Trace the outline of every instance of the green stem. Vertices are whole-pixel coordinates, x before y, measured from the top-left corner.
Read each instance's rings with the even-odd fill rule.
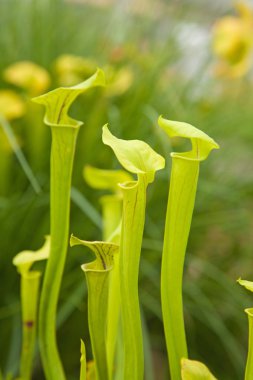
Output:
[[[44,105],[46,109],[44,122],[51,127],[52,137],[51,157],[50,200],[51,246],[49,259],[47,265],[43,285],[41,298],[39,322],[39,335],[42,361],[47,380],[65,380],[65,376],[64,372],[57,348],[56,335],[56,317],[57,305],[60,288],[66,257],[68,245],[71,182],[73,162],[76,142],[78,131],[82,123],[73,119],[68,115],[68,111],[71,105],[78,95],[93,87],[105,85],[104,72],[98,68],[96,73],[85,81],[73,87],[62,87],[54,90],[48,93],[33,99],[37,103]]]
[[[38,295],[40,282],[41,273],[36,271],[31,271],[21,275],[21,292],[22,314],[22,344],[21,359],[20,374],[22,380],[30,380],[32,376],[32,368],[34,352],[35,344],[36,333],[37,315]]]
[[[50,218],[51,224],[51,249],[49,258],[46,269],[41,298],[39,326],[39,331],[40,345],[42,360],[47,380],[65,380],[65,376],[61,361],[58,352],[56,338],[56,318],[57,304],[67,251],[69,235],[70,192],[73,161],[78,127],[51,126],[52,134],[51,165],[51,190],[50,194],[51,212]]]
[[[182,291],[182,280],[185,255],[194,205],[199,171],[199,162],[178,157],[173,157],[171,179],[166,220],[162,261],[161,282],[161,288],[162,308],[166,342],[169,359],[170,371],[172,380],[181,380],[181,376],[180,361],[182,357],[187,358],[188,354],[185,333],[183,310]]]
[[[164,159],[154,151],[147,144],[142,141],[136,140],[121,140],[112,135],[107,126],[103,126],[103,142],[111,147],[123,167],[138,176],[138,181],[125,181],[120,185],[123,195],[123,212],[121,232],[119,265],[121,310],[122,316],[122,324],[124,343],[123,380],[142,380],[144,375],[143,343],[138,291],[138,282],[139,266],[145,218],[146,196],[146,190],[148,183],[153,182],[156,171],[164,168]]]
[[[142,380],[144,375],[144,368],[143,345],[141,322],[138,291],[138,281],[139,265],[144,224],[145,218],[146,196],[146,190],[147,184],[145,175],[140,174],[137,182],[132,182],[121,185],[123,193],[123,214],[120,249],[120,260],[119,264],[120,270],[120,285],[122,304],[122,321],[124,344],[124,380]]]
[[[85,273],[88,290],[88,318],[92,349],[94,357],[96,374],[96,380],[108,380],[108,372],[106,348],[106,333],[108,310],[108,308],[109,273],[113,266],[113,258],[115,253],[118,253],[118,245],[113,243],[96,241],[92,242],[84,241],[77,238],[72,235],[70,241],[70,245],[72,246],[81,244],[90,248],[96,254],[96,260],[87,264],[82,265],[82,269]]]
[[[170,138],[175,137],[189,138],[191,140],[192,150],[180,153],[172,152],[172,170],[166,219],[162,260],[161,279],[161,292],[162,310],[164,326],[171,378],[173,380],[181,380],[180,360],[188,356],[185,332],[183,311],[182,288],[183,273],[185,254],[190,228],[196,193],[199,171],[199,162],[205,160],[213,149],[218,149],[219,147],[217,143],[202,131],[187,123],[167,120],[159,116],[158,122],[159,126],[163,129]]]
[[[86,374],[87,370],[86,361],[86,351],[85,346],[83,341],[81,339],[81,350],[80,367],[80,380],[86,380]]]
[[[104,196],[100,198],[100,202],[102,205],[102,209],[103,231],[103,240],[105,241],[109,241],[109,240],[119,225],[121,220],[122,206],[122,198],[118,195],[104,195]]]
[[[89,328],[92,347],[95,362],[96,370],[96,380],[108,380],[108,372],[106,352],[106,324],[107,320],[106,316],[107,312],[107,307],[109,283],[109,272],[105,271],[98,272],[88,271],[90,272],[85,272],[88,290],[88,314]]]
[[[119,325],[120,303],[120,288],[119,265],[119,255],[114,256],[114,265],[109,275],[109,286],[108,309],[108,315],[107,320],[108,320],[106,340],[107,359],[108,363],[109,379],[113,378],[115,359],[115,354]],[[119,225],[121,219],[122,207],[122,199],[117,195],[106,195],[101,198],[103,217],[103,239],[108,242],[110,238]],[[119,243],[117,239],[114,243]]]
[[[245,310],[248,316],[249,328],[248,348],[247,364],[246,365],[245,375],[244,379],[247,380],[252,380],[253,376],[253,343],[252,345],[253,339],[253,308],[250,308]]]

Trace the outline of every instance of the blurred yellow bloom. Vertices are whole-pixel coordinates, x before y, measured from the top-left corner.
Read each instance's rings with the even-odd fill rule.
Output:
[[[54,64],[55,71],[57,76],[57,80],[60,85],[65,86],[69,86],[74,85],[86,79],[93,74],[96,69],[97,65],[95,61],[91,59],[87,59],[79,56],[71,55],[62,55],[58,57]]]
[[[112,96],[119,96],[126,92],[131,86],[133,82],[134,77],[133,73],[131,69],[127,67],[123,67],[117,70],[115,69],[111,66],[110,66],[105,69],[107,81],[107,85],[105,89],[106,95],[111,97]]]
[[[24,114],[26,110],[25,104],[21,97],[13,91],[11,90],[0,90],[0,115],[1,115],[8,120],[10,120],[18,118],[24,115]]]
[[[252,43],[252,37],[250,34],[251,29],[249,27],[250,25],[244,23],[241,19],[233,17],[224,17],[222,20],[218,21],[215,27],[214,32],[214,50],[216,54],[220,57],[225,59],[231,64],[235,64],[239,62],[247,56],[251,47]]]
[[[9,90],[0,90],[0,116],[1,116],[8,120],[12,120],[23,116],[26,110],[25,104],[21,97],[13,91]],[[10,153],[12,150],[8,139],[0,123],[0,148],[1,152]]]
[[[45,69],[38,65],[32,62],[28,61],[20,61],[9,66],[4,72],[3,76],[6,81],[19,87],[26,90],[31,96],[36,96],[41,94],[45,92],[49,88],[50,84],[50,78],[49,74]]]
[[[245,3],[237,3],[237,9],[239,13],[238,17],[226,16],[215,23],[213,31],[213,48],[214,52],[220,60],[220,61],[216,69],[216,74],[225,75],[229,77],[237,77],[242,76],[247,73],[251,65],[251,59],[253,43],[253,11]]]
[[[65,54],[58,57],[54,64],[54,67],[59,85],[64,86],[69,86],[74,85],[84,80],[94,73],[96,69],[97,65],[96,61],[92,59],[88,59],[78,56]],[[111,65],[105,68],[106,77],[107,83],[105,90],[106,95],[110,96],[117,96],[122,94],[128,90],[131,85],[133,81],[133,73],[128,67],[124,67],[120,69],[116,69]]]

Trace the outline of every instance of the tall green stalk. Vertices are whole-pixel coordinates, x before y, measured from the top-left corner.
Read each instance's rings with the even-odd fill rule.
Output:
[[[247,313],[248,317],[249,329],[248,348],[247,362],[246,367],[244,380],[251,380],[253,377],[253,308],[249,308],[244,310]]]
[[[22,275],[21,280],[22,321],[22,344],[21,355],[20,374],[22,380],[29,380],[32,378],[33,360],[34,355],[36,334],[37,324],[37,311],[39,296],[39,290],[41,277],[41,273],[38,271],[32,271]]]
[[[160,117],[158,121],[159,125],[167,133],[169,137],[179,137],[190,138],[192,145],[192,149],[190,152],[178,153],[171,153],[172,159],[172,167],[164,237],[161,276],[161,293],[163,318],[167,349],[168,354],[171,378],[173,380],[181,380],[181,376],[180,359],[188,357],[184,323],[182,293],[182,285],[184,261],[194,205],[198,179],[200,162],[206,159],[212,149],[217,149],[218,145],[207,135],[189,124],[167,120]]]
[[[131,176],[128,172],[121,170],[104,170],[95,168],[87,165],[84,169],[84,176],[87,183],[93,188],[109,190],[114,194],[105,195],[100,198],[100,202],[102,206],[103,234],[103,240],[113,242],[119,244],[120,236],[120,226],[122,214],[122,196],[118,184],[124,182],[132,180]],[[119,333],[120,297],[120,287],[119,264],[119,255],[115,255],[113,268],[110,272],[109,277],[108,313],[107,322],[106,346],[109,377],[109,379],[112,379],[115,372],[115,358],[117,338],[119,339]]]
[[[34,262],[46,259],[49,257],[50,245],[50,238],[46,236],[46,241],[42,248],[37,251],[25,251],[21,252],[14,257],[13,262],[21,276],[21,299],[22,321],[22,347],[21,352],[20,375],[22,380],[29,380],[32,378],[33,360],[35,346],[37,323],[37,311],[39,296],[39,289],[41,276],[41,272],[32,270],[30,270]]]
[[[248,308],[244,310],[248,316],[249,331],[248,338],[248,351],[246,367],[245,372],[244,380],[251,380],[253,377],[253,308]],[[240,285],[244,286],[249,291],[253,292],[253,282],[245,280],[242,280],[240,277],[237,281]]]
[[[143,345],[138,290],[138,281],[139,265],[143,232],[145,219],[146,197],[146,189],[148,184],[152,182],[156,171],[164,168],[164,159],[143,142],[136,140],[126,141],[119,139],[112,135],[106,126],[103,129],[103,142],[111,147],[122,166],[130,172],[137,174],[138,180],[119,184],[123,194],[123,215],[121,232],[119,266],[121,307],[124,347],[123,376],[124,380],[142,380],[144,375],[144,368]]]
[[[118,252],[119,246],[113,243],[96,241],[92,242],[81,240],[71,235],[70,246],[82,245],[90,248],[96,255],[96,260],[81,267],[85,274],[88,288],[88,315],[89,329],[96,370],[96,380],[109,380],[109,375],[107,362],[106,345],[106,337],[108,301],[109,281],[109,273],[113,266],[113,257]]]
[[[119,254],[114,256],[114,265],[109,275],[108,307],[107,314],[107,322],[106,345],[109,379],[110,380],[114,379],[115,369],[115,361],[117,361],[117,365],[119,365],[118,361],[118,357],[116,349],[117,342],[119,341],[119,330],[120,308],[121,303],[120,292],[119,258]],[[122,198],[116,195],[106,195],[101,200],[103,209],[104,235],[108,241],[112,241],[118,244],[120,243],[120,233],[121,227],[120,225],[122,213]],[[117,228],[120,230],[117,233]]]
[[[122,308],[123,338],[124,338],[124,379],[132,379],[139,380],[143,379],[144,373],[143,343],[141,321],[139,306],[138,283],[139,265],[141,249],[145,218],[146,198],[146,193],[147,183],[145,176],[138,175],[138,181],[127,183],[121,186],[123,193],[123,213],[122,228],[120,246],[120,273]]]
[[[81,345],[80,349],[81,353],[80,364],[80,380],[86,380],[86,374],[87,370],[86,361],[86,351],[84,342],[81,339]]]
[[[45,123],[50,126],[52,135],[50,184],[51,188],[50,193],[50,214],[51,246],[50,257],[46,269],[41,296],[39,322],[39,338],[40,348],[43,366],[47,380],[65,380],[65,376],[61,361],[59,356],[56,339],[56,315],[58,299],[68,246],[69,232],[70,194],[72,170],[77,134],[82,123],[73,119],[68,116],[68,109],[78,95],[92,87],[104,85],[104,75],[102,71],[98,69],[94,75],[80,84],[69,88],[62,87],[34,99],[35,102],[42,104],[46,107]]]
[[[100,202],[102,207],[102,216],[103,224],[102,228],[103,240],[109,241],[112,236],[119,225],[121,220],[122,208],[122,195],[120,190],[117,184],[132,180],[131,176],[128,172],[121,170],[106,170],[93,167],[89,165],[85,165],[83,173],[84,177],[89,186],[95,189],[104,190],[110,191],[112,193],[104,195],[100,198]]]

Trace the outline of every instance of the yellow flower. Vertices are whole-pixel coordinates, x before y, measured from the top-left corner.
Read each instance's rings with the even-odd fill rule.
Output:
[[[0,115],[1,115],[8,120],[10,120],[18,118],[23,116],[26,110],[25,104],[21,97],[13,91],[11,90],[0,90]]]
[[[249,70],[251,63],[251,58],[253,43],[253,11],[243,3],[237,3],[237,9],[240,15],[236,16],[226,16],[215,23],[213,31],[213,48],[214,52],[219,59],[219,63],[216,69],[216,72],[221,75],[225,75],[233,77],[243,76]]]
[[[50,78],[49,74],[45,69],[38,65],[32,62],[28,61],[21,61],[13,64],[8,67],[4,72],[3,76],[6,81],[19,87],[26,90],[31,96],[36,96],[41,94],[45,92],[49,88],[50,84]]]
[[[106,77],[108,80],[105,90],[106,95],[110,97],[115,96],[119,96],[126,92],[131,86],[133,82],[134,77],[133,73],[131,69],[127,67],[123,67],[117,70],[116,70],[111,66],[110,66],[105,69],[106,75]]]
[[[58,83],[63,86],[71,86],[76,84],[86,79],[93,74],[96,69],[97,65],[95,61],[91,59],[87,59],[79,56],[65,54],[58,57],[54,64],[54,66],[58,80]]]
[[[22,117],[26,110],[25,104],[21,97],[13,91],[9,90],[0,90],[0,116],[1,116],[8,120],[12,120],[17,118]],[[8,139],[0,123],[0,148],[1,152],[11,153],[12,149]]]

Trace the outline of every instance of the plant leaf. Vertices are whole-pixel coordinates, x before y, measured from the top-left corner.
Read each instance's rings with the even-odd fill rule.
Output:
[[[252,345],[253,339],[253,308],[247,308],[249,309],[245,309],[245,311],[248,316],[249,333],[248,342],[248,351],[246,367],[245,371],[245,375],[244,379],[247,380],[251,380],[253,376],[253,343]]]
[[[86,380],[86,352],[85,345],[82,339],[81,341],[81,345],[80,349],[81,355],[80,361],[81,365],[80,372],[80,380]]]
[[[161,274],[161,288],[162,310],[164,327],[170,370],[171,378],[179,379],[181,370],[180,365],[180,358],[188,356],[184,322],[182,288],[184,262],[194,206],[198,180],[200,161],[205,160],[212,149],[217,149],[218,145],[207,135],[189,124],[167,120],[160,117],[157,122],[165,131],[169,137],[181,136],[182,137],[190,138],[192,145],[192,149],[190,152],[178,153],[171,153],[172,159],[172,164],[169,195],[165,227]]]
[[[123,380],[131,379],[136,380],[144,378],[144,365],[143,342],[140,309],[138,295],[138,286],[139,264],[141,251],[143,232],[145,220],[146,196],[147,181],[143,175],[138,179],[140,180],[120,185],[123,192],[123,208],[122,229],[120,245],[119,265],[120,285],[120,296],[122,301],[121,306],[124,353],[123,366]]]
[[[164,158],[155,152],[149,145],[142,141],[136,140],[122,140],[112,135],[107,126],[104,126],[102,139],[105,144],[111,147],[120,163],[124,168],[138,176],[138,181],[128,181],[119,185],[123,194],[123,214],[119,261],[120,295],[121,300],[122,326],[124,341],[124,354],[122,375],[124,379],[130,379],[135,380],[142,379],[144,375],[144,361],[142,332],[139,303],[138,294],[138,282],[139,264],[145,218],[146,196],[146,190],[148,183],[152,182],[156,171],[162,169],[165,164]]]
[[[182,380],[218,380],[212,374],[206,366],[202,363],[198,361],[191,360],[183,358],[182,360],[181,358],[181,370]]]
[[[104,73],[101,69],[97,69],[96,73],[92,76],[83,82],[77,85],[70,87],[61,87],[33,99],[33,101],[37,103],[42,104],[46,107],[46,112],[44,120],[45,124],[52,126],[66,126],[79,127],[82,123],[82,122],[75,120],[68,116],[68,111],[71,105],[78,95],[84,92],[90,88],[100,86],[105,86],[105,78]]]
[[[187,159],[196,160],[200,161],[205,160],[208,156],[211,150],[215,149],[219,149],[219,145],[211,138],[206,134],[200,130],[196,128],[190,124],[183,122],[173,121],[164,119],[161,115],[158,120],[159,126],[167,133],[169,137],[179,137],[190,138],[192,145],[192,151],[188,152],[180,153],[171,153],[171,157],[179,157]]]
[[[72,235],[71,234],[70,245],[71,247],[77,245],[81,245],[85,246],[89,248],[94,252],[96,256],[96,260],[90,263],[82,265],[82,269],[85,271],[102,271],[111,270],[113,263],[113,255],[118,251],[119,247],[117,244],[108,242],[98,241],[92,241],[94,242],[82,240]]]
[[[32,374],[33,366],[33,361],[35,348],[36,334],[39,293],[41,272],[32,270],[21,274],[21,294],[22,316],[22,345],[20,367],[20,374],[22,379],[30,379]]]
[[[42,104],[46,107],[44,122],[51,127],[52,141],[50,167],[50,215],[51,245],[51,253],[46,268],[40,303],[39,334],[40,349],[43,366],[47,378],[62,380],[66,379],[63,366],[60,359],[55,332],[56,313],[60,288],[68,246],[69,234],[69,224],[70,202],[71,182],[76,140],[79,128],[82,123],[69,117],[68,112],[70,106],[77,96],[86,90],[92,87],[104,85],[105,81],[103,70],[98,69],[94,75],[82,83],[72,87],[61,87],[34,99],[35,102]],[[51,289],[50,293],[47,289]]]
[[[240,285],[244,287],[248,290],[252,292],[253,292],[253,282],[245,280],[242,280],[240,277],[237,281]]]
[[[107,170],[99,169],[88,165],[84,167],[84,169],[83,174],[86,182],[87,182],[90,187],[97,189],[109,189],[116,192],[118,191],[118,184],[121,183],[130,181],[133,179],[131,175],[125,171],[123,170]]]
[[[146,174],[147,176],[148,182],[152,182],[154,179],[154,175],[157,170],[163,169],[165,165],[165,161],[163,157],[156,153],[149,145],[142,141],[136,140],[125,140],[119,139],[113,135],[108,128],[106,124],[103,128],[103,133],[102,137],[103,143],[111,147],[122,166],[127,170],[133,173],[138,174]]]
[[[119,246],[113,243],[96,241],[92,242],[81,240],[72,235],[70,241],[70,246],[82,245],[90,248],[96,255],[96,260],[81,266],[81,267],[85,274],[88,288],[88,316],[89,328],[91,339],[92,349],[95,361],[96,373],[96,380],[108,380],[109,376],[106,351],[106,330],[107,326],[108,304],[109,276],[110,271],[113,265],[113,255],[117,253],[119,249]]]
[[[109,275],[108,311],[107,318],[107,332],[106,337],[107,359],[109,375],[109,379],[112,380],[114,377],[115,359],[117,362],[118,354],[118,350],[116,350],[117,339],[119,334],[120,299],[120,287],[119,264],[119,255],[114,255],[114,264],[112,270]],[[117,194],[104,195],[99,199],[102,206],[103,224],[103,240],[113,242],[118,244],[120,240],[121,228],[122,206],[122,194],[119,193],[120,189],[118,186]]]
[[[16,266],[18,271],[23,274],[26,272],[28,272],[30,268],[34,262],[43,260],[48,258],[49,257],[50,249],[50,236],[45,236],[45,242],[43,246],[41,248],[36,251],[29,251],[29,250],[18,253],[13,259],[13,265],[15,265]]]
[[[100,197],[100,202],[102,206],[102,214],[103,226],[102,230],[103,234],[103,240],[118,243],[120,239],[122,207],[122,194],[119,185],[121,183],[132,181],[132,176],[127,172],[123,170],[108,170],[98,169],[87,165],[84,169],[84,177],[91,187],[102,189],[109,189],[114,193]],[[119,328],[120,300],[119,264],[119,258],[117,254],[114,258],[113,270],[109,273],[109,284],[107,322],[106,345],[109,379],[112,379],[114,374],[115,358],[115,354],[118,355],[118,351],[116,351],[116,346]]]

